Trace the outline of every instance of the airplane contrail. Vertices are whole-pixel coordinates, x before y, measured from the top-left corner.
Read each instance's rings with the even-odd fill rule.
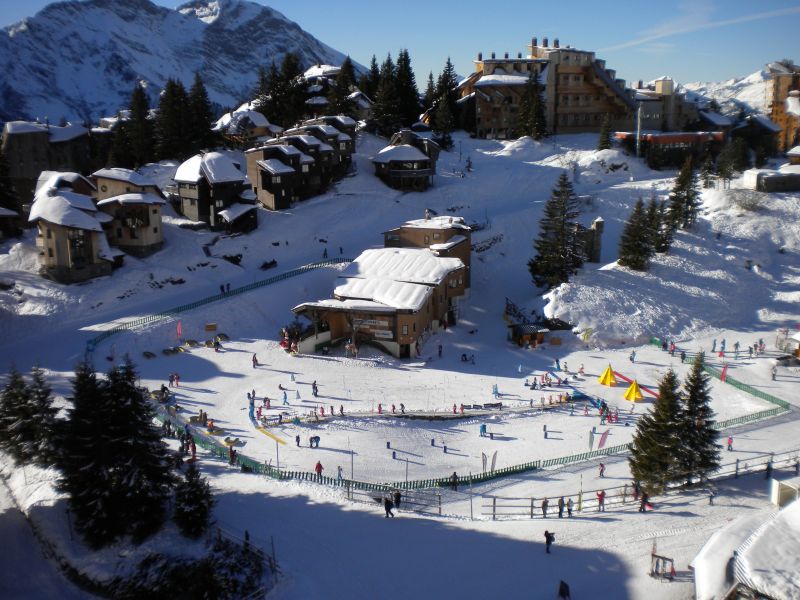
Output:
[[[701,23],[687,27],[667,31],[638,38],[630,41],[600,49],[598,52],[607,52],[637,46],[650,42],[672,36],[707,29],[717,28],[736,24],[766,19],[800,13],[800,7],[789,8],[776,10],[717,21]]]

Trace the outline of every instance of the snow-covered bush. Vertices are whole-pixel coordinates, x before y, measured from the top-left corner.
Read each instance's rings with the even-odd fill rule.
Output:
[[[742,210],[750,212],[757,212],[762,208],[765,198],[765,194],[754,190],[737,189],[729,191],[729,198],[732,205]]]

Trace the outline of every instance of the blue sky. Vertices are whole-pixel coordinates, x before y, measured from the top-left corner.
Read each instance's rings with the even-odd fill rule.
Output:
[[[776,0],[712,0],[641,2],[636,0],[541,2],[526,0],[506,0],[500,3],[406,0],[399,2],[354,0],[256,0],[278,10],[324,42],[366,65],[374,53],[381,61],[388,51],[395,57],[399,48],[408,48],[421,89],[430,70],[436,76],[449,55],[462,76],[471,72],[477,52],[524,53],[531,36],[559,38],[562,44],[593,51],[628,82],[668,75],[681,82],[717,81],[750,74],[772,60],[791,58],[799,62],[797,32],[800,28],[800,1]],[[7,25],[35,12],[49,3],[44,0],[0,0],[0,23]],[[155,0],[158,4],[174,8],[183,2],[175,0]]]

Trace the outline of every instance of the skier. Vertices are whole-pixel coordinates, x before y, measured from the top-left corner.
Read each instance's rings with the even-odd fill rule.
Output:
[[[392,501],[388,495],[386,495],[383,500],[384,507],[385,511],[385,518],[394,517],[394,515],[392,511],[393,505]]]
[[[451,476],[451,488],[453,491],[457,491],[458,485],[458,477],[457,472],[454,471],[452,475]]]
[[[601,462],[599,465],[599,477],[604,479],[605,467],[604,463]]]
[[[343,405],[340,405],[339,412],[340,416],[344,416],[344,412]]]
[[[596,493],[598,500],[598,512],[605,512],[605,496],[606,494],[604,490],[601,490]]]
[[[326,247],[323,251],[322,259],[327,259],[328,257],[327,249]]]
[[[318,461],[314,468],[314,470],[319,478],[321,479],[321,475],[324,469],[321,463],[321,461]]]
[[[567,508],[568,518],[572,518],[572,512],[574,504],[572,498],[570,497],[567,502],[566,506]]]
[[[377,409],[378,414],[382,414],[382,405],[380,402],[378,405],[378,411]]]
[[[177,372],[175,373],[174,374],[174,383],[175,387],[180,387],[180,376]]]
[[[558,503],[558,518],[563,518],[563,514],[565,506],[565,502],[563,496],[559,498]]]
[[[550,548],[555,538],[554,533],[548,532],[550,531],[545,530],[544,537],[545,535],[546,553],[550,553]]]
[[[636,354],[635,350],[633,350],[630,352],[629,359],[631,363],[633,363],[635,362]]]
[[[720,343],[720,350],[723,352],[725,352],[726,346],[726,340],[723,338]]]
[[[440,358],[442,357],[442,353],[443,349],[442,344],[439,344],[438,347],[438,357]]]
[[[571,600],[570,590],[569,586],[565,581],[561,580],[559,584],[558,597],[562,600]]]
[[[676,348],[674,341],[669,343],[669,352],[671,356],[675,356],[674,355]]]
[[[337,466],[337,479],[338,481],[342,481],[343,479],[343,470],[341,466]]]
[[[584,376],[584,366],[581,362],[578,372],[580,376]]]
[[[681,363],[685,363],[686,356],[686,352],[685,351],[681,351],[680,353]]]
[[[257,360],[257,355],[254,353],[252,357],[252,364],[253,368],[257,368],[259,365],[258,358]]]
[[[646,512],[646,509],[649,504],[649,496],[646,492],[642,492],[641,497],[640,503],[639,512]]]
[[[175,375],[172,373],[170,373],[168,378],[169,386],[169,387],[173,387],[175,379]]]
[[[771,378],[774,382],[776,379],[777,369],[775,365],[773,365],[771,369]]]
[[[300,438],[301,440],[299,433],[295,438],[297,448],[298,447],[300,447]]]
[[[392,497],[395,508],[399,510],[401,502],[402,496],[400,491],[399,490],[395,490],[392,495]]]
[[[404,403],[400,403],[400,408],[401,414],[405,414],[405,408]]]
[[[396,413],[396,408],[395,404],[392,404],[391,407],[391,413],[394,414]]]
[[[312,395],[315,397],[319,396],[318,395],[318,387],[315,379],[312,383]]]
[[[542,502],[541,507],[543,518],[547,518],[547,512],[549,504],[549,501],[546,497]]]
[[[712,354],[716,352],[717,341],[716,338],[714,338],[712,343],[712,347],[711,352]]]
[[[727,449],[728,451],[732,451],[733,439],[730,435],[727,440]]]

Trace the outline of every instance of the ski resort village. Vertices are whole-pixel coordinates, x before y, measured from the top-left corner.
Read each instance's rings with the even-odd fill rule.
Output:
[[[691,84],[668,56],[658,77],[627,57],[646,54],[651,40],[799,23],[798,8],[757,9],[742,2],[711,18],[681,4],[698,22],[665,32],[642,23],[636,39],[604,22],[592,33],[529,12],[522,36],[491,19],[455,43],[410,52],[400,37],[371,37],[326,6],[323,32],[343,28],[353,48],[333,49],[273,8],[244,0],[197,0],[174,8],[144,0],[33,2],[25,18],[7,10],[0,42],[0,531],[7,548],[0,558],[0,597],[7,599],[456,599],[489,598],[664,600],[800,599],[800,69],[777,45],[741,42],[759,61],[731,63],[745,77]],[[714,81],[716,53],[688,46],[681,48]]]

